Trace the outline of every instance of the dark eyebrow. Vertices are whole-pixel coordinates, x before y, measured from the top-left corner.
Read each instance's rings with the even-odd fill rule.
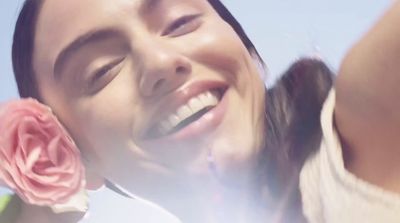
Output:
[[[89,43],[102,40],[116,35],[120,35],[120,32],[114,29],[103,29],[99,30],[93,30],[86,33],[80,36],[73,41],[69,44],[62,50],[60,52],[57,57],[54,67],[54,75],[56,79],[59,79],[61,73],[64,66],[67,61],[71,56],[74,53],[80,48],[81,48]]]
[[[117,30],[109,29],[103,29],[97,30],[90,31],[77,38],[60,52],[56,58],[54,65],[54,75],[56,79],[60,79],[60,74],[66,62],[74,52],[76,52],[78,49],[91,42],[102,40],[107,38],[116,34],[121,34]],[[157,8],[163,0],[143,0],[139,7],[139,13],[145,14],[149,13]]]

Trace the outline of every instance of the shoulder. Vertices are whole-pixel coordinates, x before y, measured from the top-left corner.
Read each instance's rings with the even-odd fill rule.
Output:
[[[396,2],[378,22],[348,53],[342,63],[335,86],[336,92],[335,123],[343,145],[346,167],[352,172],[364,180],[390,190],[400,192],[400,142],[400,90],[399,86],[400,80],[400,39],[395,37],[400,35],[400,2]]]

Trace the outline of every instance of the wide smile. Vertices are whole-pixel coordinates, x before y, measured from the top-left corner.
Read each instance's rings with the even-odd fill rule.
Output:
[[[180,101],[174,105],[170,112],[165,113],[159,121],[153,125],[148,134],[149,138],[147,139],[166,139],[164,138],[185,139],[190,138],[205,132],[206,131],[210,131],[217,126],[222,119],[222,117],[225,112],[226,103],[222,104],[227,88],[227,86],[221,83],[211,82],[203,82],[201,83],[197,83],[182,91],[184,96],[176,101]]]
[[[158,125],[158,129],[161,134],[164,135],[170,134],[178,131],[189,125],[195,121],[199,119],[210,110],[216,106],[219,102],[222,97],[222,93],[218,89],[214,89],[205,92],[196,96],[192,98],[185,104],[179,107],[176,111],[171,114],[165,119],[161,121]]]

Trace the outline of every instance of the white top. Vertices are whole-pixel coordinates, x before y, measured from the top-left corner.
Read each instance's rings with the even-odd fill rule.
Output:
[[[303,208],[303,212],[310,223],[354,223],[358,222],[379,223],[400,223],[400,194],[392,193],[362,180],[346,170],[344,165],[341,145],[333,125],[333,113],[335,105],[335,91],[332,90],[324,105],[321,116],[321,120],[323,135],[321,146],[319,151],[307,160],[300,173],[300,189],[302,196]]]

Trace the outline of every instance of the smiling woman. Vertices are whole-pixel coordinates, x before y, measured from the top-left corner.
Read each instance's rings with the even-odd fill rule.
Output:
[[[25,97],[34,96],[51,107],[73,136],[90,164],[87,168],[110,181],[130,191],[162,205],[186,221],[193,222],[211,221],[221,205],[213,201],[216,195],[224,197],[223,210],[238,212],[238,215],[224,216],[223,221],[237,219],[239,215],[263,215],[268,211],[257,203],[272,203],[280,200],[285,190],[279,191],[280,186],[291,180],[280,176],[290,177],[292,169],[290,160],[279,160],[288,152],[284,149],[273,151],[283,140],[287,118],[281,119],[279,112],[291,113],[292,102],[286,100],[287,89],[283,85],[297,75],[297,69],[303,69],[304,76],[310,71],[310,79],[328,83],[320,89],[312,87],[306,94],[320,95],[313,107],[319,111],[330,82],[330,73],[324,65],[316,61],[302,61],[276,90],[270,92],[271,100],[266,99],[264,87],[258,65],[263,63],[256,50],[238,23],[219,1],[176,1],[172,0],[156,1],[151,5],[149,1],[120,1],[111,3],[107,1],[62,3],[57,1],[27,1],[16,28],[14,47],[14,68],[21,96]],[[264,199],[253,199],[267,189],[274,195]],[[22,24],[25,19],[34,23],[35,30],[30,30]],[[268,107],[269,122],[265,120],[265,100],[272,105]],[[275,133],[267,140],[264,135],[266,128]],[[196,212],[188,213],[180,207],[191,207]],[[264,169],[266,164],[271,173],[271,180]],[[231,205],[227,200],[236,200],[237,205]],[[25,56],[30,53],[27,57],[31,62],[24,61]],[[282,169],[276,169],[281,161]],[[318,83],[312,80],[310,86]],[[295,188],[295,182],[288,190]]]
[[[315,206],[324,196],[323,192],[313,189],[314,183],[324,185],[334,173],[328,172],[323,180],[312,174],[327,168],[323,165],[315,166],[330,148],[332,139],[337,139],[332,132],[334,89],[324,109],[323,132],[319,120],[322,106],[332,86],[332,74],[322,62],[314,59],[303,59],[292,65],[272,89],[266,90],[262,78],[263,72],[259,66],[264,64],[257,51],[237,21],[219,0],[115,0],[60,1],[27,0],[20,14],[15,31],[13,49],[13,61],[14,71],[21,97],[34,97],[50,107],[70,133],[84,157],[89,185],[98,178],[159,204],[178,216],[185,222],[303,222],[307,220],[315,222],[331,214],[322,204]],[[351,102],[341,96],[349,82],[345,76],[339,80],[336,118],[346,143],[359,142],[357,135],[346,132],[358,126],[351,122]],[[342,72],[347,73],[355,69],[348,61]],[[329,185],[340,186],[342,182],[348,183],[349,179],[340,179]],[[356,103],[361,103],[364,95],[361,87]],[[355,88],[364,81],[351,79]],[[380,181],[373,181],[376,185],[389,189]],[[397,212],[394,209],[388,211],[388,217]],[[342,196],[346,197],[349,191],[343,190]],[[343,151],[337,144],[334,151]],[[372,104],[361,104],[368,109]]]
[[[177,200],[202,207],[204,201],[198,199],[206,195],[211,198],[216,192],[214,174],[209,172],[207,159],[211,153],[218,167],[217,173],[225,180],[234,181],[242,187],[247,187],[254,159],[262,143],[264,108],[264,88],[255,62],[256,54],[249,51],[229,24],[225,22],[207,1],[160,1],[142,13],[145,8],[142,1],[96,2],[66,4],[54,1],[43,2],[37,21],[34,43],[32,74],[36,81],[38,98],[51,107],[71,133],[96,173],[119,185],[151,200],[162,203],[176,213]],[[161,187],[149,187],[149,185],[164,185]],[[64,27],[55,33],[56,27]]]

